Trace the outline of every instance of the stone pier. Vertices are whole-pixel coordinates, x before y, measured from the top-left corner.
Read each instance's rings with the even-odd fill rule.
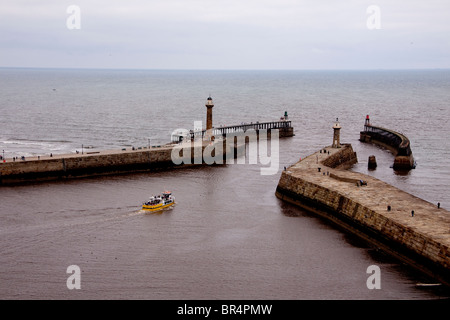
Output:
[[[363,142],[376,144],[386,148],[392,152],[395,156],[393,167],[394,170],[409,170],[415,168],[415,163],[411,148],[409,139],[404,135],[398,132],[385,128],[374,126],[370,123],[369,115],[367,115],[364,127],[364,131],[360,131],[360,141]]]
[[[281,175],[276,191],[276,196],[282,200],[287,201],[324,217],[367,240],[389,253],[397,257],[446,285],[450,286],[450,212],[426,201],[398,189],[373,177],[359,173],[345,170],[358,160],[350,144],[339,148],[327,147],[303,159],[285,170]]]
[[[78,153],[49,155],[36,157],[28,157],[24,160],[17,159],[14,161],[10,158],[0,163],[0,185],[7,185],[13,183],[47,180],[64,179],[84,177],[100,175],[108,175],[121,173],[142,172],[181,167],[204,165],[203,157],[203,153],[206,148],[211,145],[211,141],[201,141],[179,151],[179,156],[184,157],[181,164],[174,162],[173,155],[173,150],[178,144],[172,144],[155,147],[134,148],[96,151]],[[224,158],[229,152],[235,158],[237,146],[231,149],[225,145],[222,150]]]

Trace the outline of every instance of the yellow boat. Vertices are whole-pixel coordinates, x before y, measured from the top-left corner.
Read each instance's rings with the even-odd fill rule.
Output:
[[[164,191],[161,197],[161,195],[155,196],[150,197],[148,201],[144,202],[142,206],[142,210],[149,211],[156,211],[164,209],[169,207],[175,204],[175,199],[170,191]]]

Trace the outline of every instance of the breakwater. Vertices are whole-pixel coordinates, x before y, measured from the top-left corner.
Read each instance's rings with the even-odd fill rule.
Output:
[[[245,145],[248,141],[267,143],[272,131],[278,128],[261,129],[255,130],[250,126],[247,131],[236,130],[219,133],[218,136],[198,135],[191,140],[188,135],[186,140],[178,138],[185,137],[184,133],[175,136],[177,142],[155,147],[133,148],[114,150],[95,151],[79,153],[28,157],[23,160],[9,158],[0,163],[0,186],[18,182],[64,179],[131,172],[140,172],[173,168],[217,164],[229,164],[232,160],[244,155],[246,151]],[[287,136],[285,131],[282,137],[293,135],[293,129],[290,125],[285,127],[290,132]],[[273,165],[278,167],[278,162]]]
[[[409,170],[415,167],[414,158],[411,149],[409,139],[404,135],[398,132],[388,129],[371,125],[369,116],[367,116],[363,131],[360,132],[360,142],[373,143],[385,147],[394,153],[395,157],[393,166],[394,170]]]
[[[106,150],[98,152],[92,152],[80,154],[61,154],[49,156],[29,157],[24,161],[18,159],[14,161],[11,159],[0,164],[0,184],[8,184],[14,182],[59,179],[81,177],[104,174],[111,174],[121,172],[134,172],[171,167],[174,165],[171,159],[171,153],[172,147],[160,147],[158,148],[142,149],[134,150],[130,149],[112,150]]]
[[[213,148],[213,142],[200,140],[188,145],[178,144],[169,144],[164,146],[110,150],[106,150],[95,152],[88,152],[81,154],[62,154],[47,156],[30,157],[23,160],[10,160],[0,163],[0,184],[6,185],[11,183],[44,180],[64,179],[132,172],[141,172],[180,167],[205,165],[204,156],[207,150],[214,160],[235,158],[241,154],[245,147],[237,143],[226,143],[226,140],[216,142],[224,145],[220,148]],[[221,152],[216,154],[217,149]]]
[[[344,169],[350,166],[358,160],[350,144],[339,148],[327,147],[303,159],[282,172],[276,191],[276,196],[281,199],[292,203],[326,218],[372,243],[432,277],[445,284],[450,286],[450,212],[398,189],[373,177]]]

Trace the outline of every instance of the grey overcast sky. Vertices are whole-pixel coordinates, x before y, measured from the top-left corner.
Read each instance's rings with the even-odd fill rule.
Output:
[[[450,68],[450,0],[214,0],[45,0],[0,0],[0,66],[7,67],[137,68],[142,69],[383,69]],[[70,5],[76,5],[80,10],[79,29],[68,29],[67,20],[74,22],[67,10]],[[374,12],[366,12],[372,4],[379,8],[379,20],[375,20]],[[367,21],[380,21],[379,29],[368,28]]]

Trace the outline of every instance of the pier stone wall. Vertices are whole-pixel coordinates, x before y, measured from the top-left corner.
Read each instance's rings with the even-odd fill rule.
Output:
[[[411,149],[409,139],[404,135],[395,131],[380,127],[378,127],[367,124],[364,127],[364,131],[360,132],[360,142],[373,143],[386,148],[394,153],[395,157],[393,167],[396,170],[409,170],[415,167],[414,158]]]
[[[179,167],[204,165],[209,164],[204,161],[205,148],[208,148],[208,156],[214,157],[213,161],[222,159],[221,164],[230,155],[233,159],[245,152],[245,146],[239,145],[235,143],[230,145],[224,140],[216,143],[223,143],[223,147],[218,149],[222,154],[216,155],[216,147],[212,141],[200,141],[186,144],[188,146],[176,145],[180,149],[178,155],[181,159],[181,163],[173,163],[172,154],[175,145],[171,145],[139,150],[110,150],[80,154],[74,154],[56,155],[30,159],[13,161],[9,159],[5,162],[0,163],[0,185],[5,185],[16,182],[79,177],[127,172],[136,172]]]
[[[104,151],[93,154],[79,154],[55,155],[52,157],[47,157],[34,160],[28,160],[24,161],[20,160],[4,162],[0,164],[0,181],[3,183],[14,181],[42,179],[48,179],[90,175],[130,171],[137,171],[174,166],[171,157],[172,147],[163,147],[148,150],[136,151],[137,150],[129,151],[118,150],[110,151]]]
[[[351,146],[352,145],[342,144],[339,152],[333,153],[327,157],[321,162],[324,166],[332,168],[342,168],[342,169],[350,167],[357,162],[357,157],[356,152],[354,152]]]

